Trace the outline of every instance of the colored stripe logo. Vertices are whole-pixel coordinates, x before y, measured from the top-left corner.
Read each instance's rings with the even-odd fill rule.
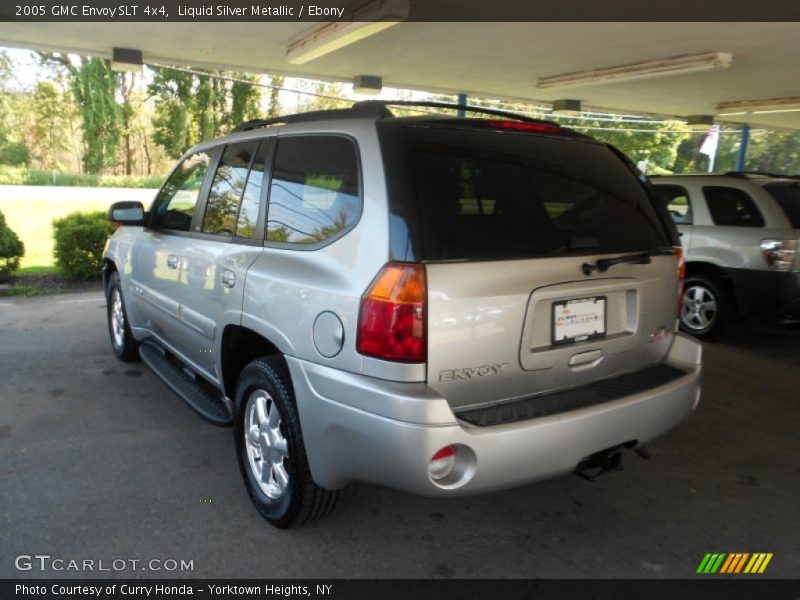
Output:
[[[707,553],[704,557],[697,569],[696,573],[701,574],[763,574],[767,566],[773,557],[773,553]]]

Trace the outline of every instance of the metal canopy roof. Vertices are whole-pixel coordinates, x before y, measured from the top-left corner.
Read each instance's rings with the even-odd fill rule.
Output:
[[[331,80],[350,81],[356,75],[381,75],[384,85],[536,102],[567,98],[582,100],[585,107],[682,117],[700,114],[713,114],[718,103],[800,96],[800,23],[445,23],[405,22],[301,65],[290,64],[285,58],[287,43],[314,25],[306,22],[242,23],[77,23],[0,23],[0,45],[110,56],[112,47],[141,49],[145,62],[154,62],[272,72]],[[636,81],[621,81],[541,90],[534,85],[538,78],[584,70],[604,68],[679,55],[714,51],[732,53],[734,62],[730,68],[705,72],[677,74]],[[800,110],[726,117],[726,121],[800,130]]]

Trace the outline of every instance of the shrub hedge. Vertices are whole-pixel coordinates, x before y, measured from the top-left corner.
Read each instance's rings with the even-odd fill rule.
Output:
[[[54,256],[57,269],[66,277],[73,280],[85,280],[99,277],[102,263],[102,255],[107,238],[114,232],[114,225],[107,220],[106,212],[99,211],[88,213],[72,213],[62,218],[53,221],[54,239]]]
[[[20,259],[25,253],[24,245],[13,230],[6,223],[5,216],[0,211],[0,282],[5,282],[15,270],[19,267]]]

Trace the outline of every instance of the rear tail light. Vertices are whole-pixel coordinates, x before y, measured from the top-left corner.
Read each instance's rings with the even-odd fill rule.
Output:
[[[761,241],[760,248],[766,264],[773,270],[778,271],[791,271],[794,264],[797,246],[797,240],[788,240],[766,239]]]
[[[363,355],[390,361],[403,362],[425,362],[427,353],[426,311],[427,289],[425,268],[423,264],[390,262],[381,270],[361,299],[356,342],[357,351]]]
[[[451,446],[446,446],[435,453],[429,462],[428,471],[429,476],[432,480],[437,481],[443,479],[452,473],[456,462],[456,454],[455,449]]]
[[[677,314],[680,318],[683,302],[683,298],[682,300],[686,270],[686,265],[683,250],[681,246],[675,246],[673,247],[675,254],[678,279],[677,294],[678,301],[677,304]]]

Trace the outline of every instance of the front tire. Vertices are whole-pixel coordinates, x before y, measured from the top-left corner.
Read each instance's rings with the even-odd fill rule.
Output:
[[[288,370],[281,357],[265,357],[253,361],[244,368],[239,378],[235,396],[236,415],[235,442],[239,466],[249,495],[258,512],[272,525],[281,528],[303,525],[328,515],[333,509],[338,498],[338,492],[321,488],[314,483],[307,461],[300,423]]]
[[[134,362],[139,360],[138,343],[132,336],[123,297],[119,274],[115,271],[109,277],[106,291],[108,327],[113,350],[118,359],[125,362]]]
[[[685,279],[680,318],[680,328],[685,332],[702,339],[716,339],[722,336],[729,327],[732,316],[731,302],[722,285],[714,278],[704,275],[692,275]]]

